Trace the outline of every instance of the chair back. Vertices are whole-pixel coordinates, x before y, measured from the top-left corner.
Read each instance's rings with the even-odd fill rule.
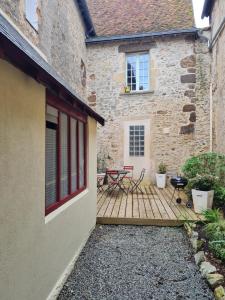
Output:
[[[131,175],[127,174],[129,175],[126,175],[126,177],[133,178],[133,174],[134,166],[127,166],[127,165],[122,168],[127,171],[131,171]]]
[[[143,168],[140,175],[139,179],[140,183],[144,178],[145,173],[146,169],[144,168]]]
[[[114,182],[118,181],[118,171],[116,170],[108,170],[107,168],[106,173],[106,175],[110,175],[108,177],[109,182]]]

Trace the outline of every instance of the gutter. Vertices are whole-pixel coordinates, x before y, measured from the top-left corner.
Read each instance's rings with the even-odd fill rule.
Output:
[[[213,47],[217,41],[225,26],[225,17],[224,17],[221,23],[214,36],[212,39],[212,40],[209,45],[209,50],[212,51]]]
[[[86,39],[86,44],[96,44],[100,43],[113,42],[129,40],[139,40],[145,38],[152,38],[161,37],[174,36],[189,35],[196,36],[197,38],[198,29],[193,27],[194,28],[187,29],[173,30],[157,32],[151,32],[141,33],[126,35],[105,36],[101,36],[91,37]]]
[[[86,1],[87,0],[76,0],[77,3],[81,14],[86,28],[86,34],[87,38],[90,37],[96,36],[95,28],[94,27],[89,11]]]

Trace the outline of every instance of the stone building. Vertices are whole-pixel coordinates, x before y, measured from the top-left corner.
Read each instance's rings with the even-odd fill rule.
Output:
[[[221,153],[225,153],[225,89],[225,51],[224,47],[225,43],[225,2],[222,0],[205,0],[204,8],[203,9],[202,18],[210,16],[211,34],[209,44],[209,48],[211,55],[211,89],[210,93],[213,113],[212,114],[211,130],[212,132],[212,149]]]
[[[177,1],[150,1],[126,0],[98,1],[89,0],[88,5],[97,35],[86,40],[87,48],[87,69],[88,103],[106,118],[106,125],[98,130],[98,150],[99,166],[113,166],[134,165],[135,175],[138,176],[143,167],[147,169],[147,174],[145,178],[154,180],[154,175],[160,162],[166,163],[168,170],[174,173],[179,171],[182,164],[188,157],[210,150],[210,105],[209,96],[210,78],[209,57],[207,45],[207,38],[199,34],[194,26],[193,14],[191,1],[187,0]]]

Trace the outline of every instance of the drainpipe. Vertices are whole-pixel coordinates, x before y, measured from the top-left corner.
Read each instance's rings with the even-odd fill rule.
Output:
[[[214,36],[212,39],[212,40],[209,46],[209,50],[212,51],[212,49],[219,37],[219,36],[223,30],[225,26],[225,17],[224,17],[221,23]]]
[[[214,151],[213,150],[213,104],[212,89],[212,81],[210,84],[210,152]]]

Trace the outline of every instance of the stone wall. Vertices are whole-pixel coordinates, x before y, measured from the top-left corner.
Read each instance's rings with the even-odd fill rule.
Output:
[[[213,150],[220,152],[225,153],[225,74],[225,52],[224,48],[225,42],[225,32],[224,27],[218,38],[215,42],[212,49],[212,89],[213,111]],[[212,21],[211,39],[213,39],[225,15],[225,4],[224,0],[216,0],[213,9],[211,21]]]
[[[149,175],[152,179],[158,164],[162,161],[166,163],[169,171],[179,172],[181,166],[188,156],[204,152],[209,150],[210,138],[209,85],[209,58],[206,39],[202,38],[196,41],[189,38],[175,38],[156,39],[150,50],[150,92],[124,94],[125,76],[125,53],[117,50],[130,46],[114,43],[88,46],[88,77],[88,103],[107,119],[106,125],[98,130],[98,145],[99,161],[105,160],[107,166],[116,166],[120,167],[124,165],[124,148],[129,146],[124,144],[124,123],[128,121],[145,120],[150,120],[150,140],[145,141],[145,147],[150,148],[149,167]],[[138,45],[130,45],[136,49]],[[138,170],[138,162],[135,166]]]
[[[81,16],[74,0],[65,1],[61,0],[48,1],[44,0],[38,0],[38,6],[37,10],[39,27],[38,25],[38,32],[30,25],[25,16],[25,0],[1,0],[0,3],[1,4],[0,8],[22,32],[44,55],[49,64],[52,65],[74,90],[78,94],[85,99],[86,95],[86,57],[85,32]]]

